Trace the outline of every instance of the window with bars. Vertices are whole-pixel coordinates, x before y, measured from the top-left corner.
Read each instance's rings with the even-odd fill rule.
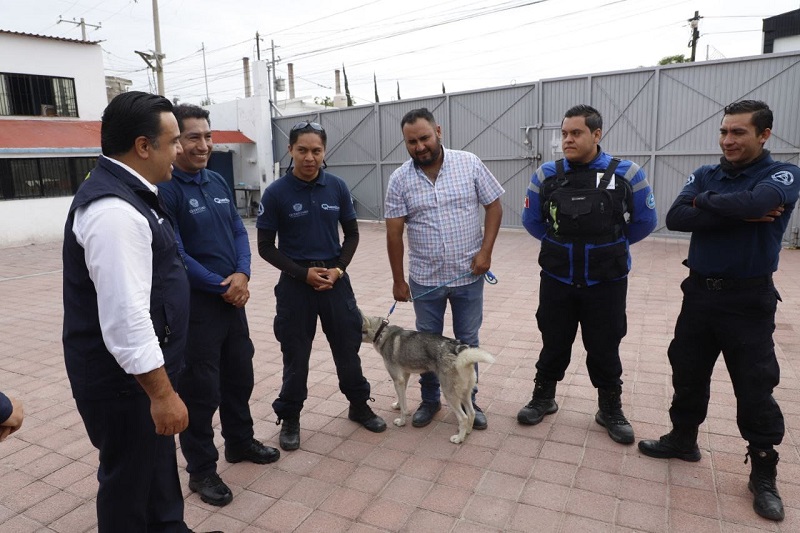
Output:
[[[0,159],[0,200],[22,199],[69,196],[74,195],[77,189],[96,162],[96,157],[73,157],[71,158],[34,158]]]
[[[0,116],[51,116],[78,117],[78,113],[74,79],[70,78],[0,72]]]

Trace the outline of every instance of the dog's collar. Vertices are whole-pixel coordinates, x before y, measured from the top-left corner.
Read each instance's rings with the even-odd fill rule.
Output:
[[[378,339],[381,334],[385,328],[389,323],[388,318],[387,319],[383,319],[381,324],[375,334],[374,339],[373,337],[373,342],[377,342]]]

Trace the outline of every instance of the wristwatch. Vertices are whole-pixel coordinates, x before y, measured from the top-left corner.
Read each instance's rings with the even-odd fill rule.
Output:
[[[335,270],[338,272],[339,278],[342,278],[344,273],[344,270],[338,267],[335,267]]]

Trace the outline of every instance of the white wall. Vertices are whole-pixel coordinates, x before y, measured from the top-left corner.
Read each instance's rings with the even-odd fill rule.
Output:
[[[89,44],[65,41],[29,36],[0,33],[0,71],[4,72],[74,78],[79,120],[99,120],[107,103],[102,50],[100,44]],[[32,117],[19,117],[28,119]]]
[[[245,182],[247,186],[258,187],[262,190],[275,179],[273,172],[272,131],[268,97],[263,80],[267,79],[265,62],[257,62],[253,64],[254,74],[254,88],[255,96],[223,103],[206,106],[210,113],[210,119],[213,130],[239,130],[256,144],[231,144],[227,147],[235,151],[234,160],[235,182]]]
[[[773,53],[786,52],[795,51],[800,50],[800,35],[796,35],[794,36],[790,36],[778,38],[774,40],[773,45]]]
[[[63,238],[64,226],[73,197],[66,197],[23,200],[8,200],[0,203],[0,247],[18,246],[56,241]]]

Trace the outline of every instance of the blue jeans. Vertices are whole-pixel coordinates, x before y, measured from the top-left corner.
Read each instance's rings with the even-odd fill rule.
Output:
[[[450,301],[453,323],[453,332],[456,338],[463,343],[475,347],[479,346],[479,332],[482,321],[484,276],[482,276],[472,284],[455,287],[441,287],[419,298],[415,295],[422,295],[435,287],[420,285],[409,278],[409,282],[416,318],[416,327],[418,331],[442,335],[446,305]],[[427,372],[420,375],[421,397],[423,402],[436,403],[440,401],[440,386],[438,378],[433,372]],[[477,385],[473,390],[473,403],[477,392]]]

